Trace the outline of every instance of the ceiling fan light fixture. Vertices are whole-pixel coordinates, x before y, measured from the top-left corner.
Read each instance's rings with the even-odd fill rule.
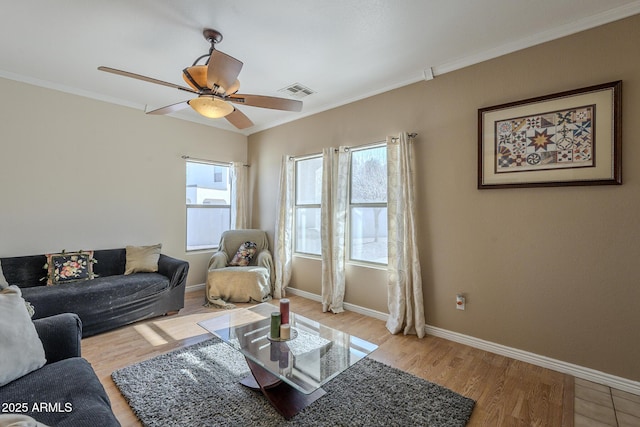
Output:
[[[211,95],[202,95],[197,98],[188,101],[188,103],[195,111],[204,116],[210,118],[222,118],[234,111],[234,107],[230,104],[222,100]]]
[[[203,90],[207,89],[207,65],[196,65],[184,69],[182,75],[185,82],[192,88],[197,91]]]
[[[190,67],[184,68],[182,76],[184,81],[193,89],[198,92],[211,90],[209,89],[207,79],[208,65],[195,65]],[[225,94],[227,95],[236,93],[239,89],[241,83],[236,79],[232,85],[228,88],[218,87],[216,89],[216,94]]]

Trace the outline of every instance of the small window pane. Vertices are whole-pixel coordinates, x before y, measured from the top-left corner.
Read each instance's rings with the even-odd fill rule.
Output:
[[[320,212],[320,208],[297,208],[295,212],[296,216],[295,221],[296,225],[295,240],[295,252],[308,254],[321,255],[321,240],[320,229],[321,225]]]
[[[218,246],[222,232],[229,230],[230,220],[230,208],[209,208],[187,207],[187,250],[194,250],[212,248]]]
[[[230,205],[231,193],[229,179],[229,168],[224,166],[193,162],[187,162],[186,177],[186,203],[192,205]]]
[[[194,162],[186,161],[186,168],[186,250],[188,251],[214,248],[218,246],[221,234],[230,228],[231,193],[230,170],[228,166],[217,164]]]
[[[386,203],[387,199],[387,171],[386,146],[372,148],[353,151],[351,156],[351,203]]]
[[[296,161],[296,205],[315,204],[319,205],[321,201],[322,173],[322,158],[319,157]]]
[[[350,259],[355,260],[384,264],[388,264],[387,253],[387,238],[388,234],[387,221],[387,207],[351,207],[350,226],[351,241],[350,248],[351,250]]]

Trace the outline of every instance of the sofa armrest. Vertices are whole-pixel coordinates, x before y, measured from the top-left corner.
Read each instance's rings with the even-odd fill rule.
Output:
[[[271,252],[267,249],[263,249],[258,255],[256,261],[256,265],[266,268],[269,272],[270,286],[271,284],[272,292],[275,282],[275,270],[273,258]]]
[[[190,264],[188,262],[171,257],[161,253],[158,262],[158,273],[163,275],[169,278],[171,288],[176,288],[183,284],[186,285],[186,281]]]
[[[227,254],[223,251],[219,251],[214,253],[210,259],[208,269],[210,272],[212,269],[225,268],[230,260]]]
[[[81,357],[81,351],[82,325],[80,318],[75,313],[65,313],[39,319],[33,321],[37,332],[43,344],[47,363],[51,363],[73,357]]]

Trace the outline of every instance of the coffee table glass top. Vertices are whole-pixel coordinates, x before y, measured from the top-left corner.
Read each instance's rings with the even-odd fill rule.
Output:
[[[200,326],[217,336],[240,352],[246,357],[296,389],[306,394],[314,392],[327,382],[375,350],[378,346],[372,343],[326,326],[297,314],[292,310],[290,320],[292,339],[287,341],[277,341],[269,339],[271,312],[277,312],[279,308],[271,304],[263,303],[246,309],[235,310],[225,315],[199,322]]]

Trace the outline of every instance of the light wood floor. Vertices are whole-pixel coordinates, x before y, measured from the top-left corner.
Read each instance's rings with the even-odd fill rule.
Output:
[[[322,313],[320,303],[297,296],[291,296],[292,311],[377,344],[379,348],[369,357],[438,384],[477,401],[469,426],[574,426],[574,377],[435,337],[418,338],[414,336],[390,335],[382,321],[352,312],[338,314]],[[203,291],[187,292],[185,307],[179,314],[152,319],[82,340],[83,356],[91,363],[110,397],[113,409],[123,426],[140,426],[139,422],[109,377],[113,371],[160,354],[205,340],[212,337],[195,323],[201,320],[212,317],[223,311],[201,306],[204,301]]]

